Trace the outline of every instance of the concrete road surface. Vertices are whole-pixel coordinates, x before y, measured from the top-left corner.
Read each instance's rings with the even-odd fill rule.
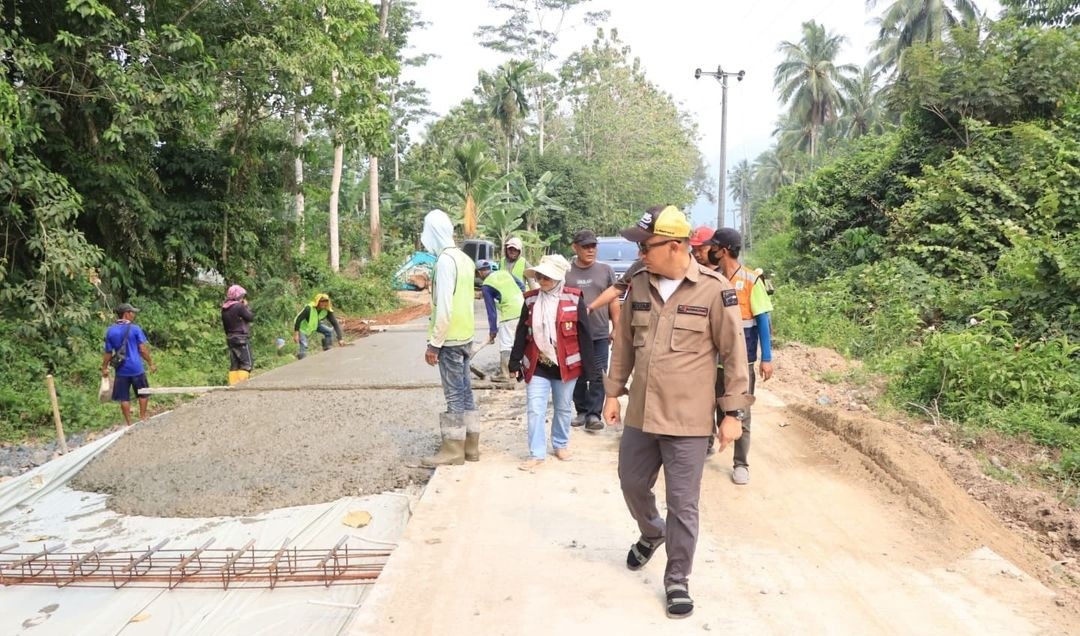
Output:
[[[835,447],[806,421],[793,419],[776,397],[762,390],[755,410],[751,484],[737,487],[730,480],[731,450],[710,459],[704,477],[700,540],[690,587],[697,608],[692,618],[676,621],[664,617],[662,582],[665,554],[661,552],[639,573],[625,569],[626,551],[638,535],[624,505],[616,477],[617,431],[595,435],[573,430],[570,462],[548,461],[532,474],[516,469],[525,452],[522,422],[509,422],[518,441],[506,450],[487,451],[480,463],[437,470],[386,569],[347,633],[354,634],[526,635],[613,634],[855,634],[983,635],[1076,634],[1078,622],[1055,603],[1055,593],[986,545],[1002,540],[1004,529],[978,509],[958,504],[948,513],[969,517],[957,524],[913,511],[902,488],[891,490],[848,453]],[[501,392],[487,407],[523,398]]]

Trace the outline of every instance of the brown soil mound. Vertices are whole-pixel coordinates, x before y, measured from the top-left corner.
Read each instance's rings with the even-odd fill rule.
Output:
[[[849,464],[862,467],[893,493],[904,497],[912,508],[929,517],[947,519],[958,532],[942,539],[962,544],[971,537],[992,537],[991,547],[1045,582],[1080,581],[1080,511],[1026,482],[1020,468],[1012,472],[1009,467],[1035,463],[1045,449],[989,434],[961,439],[954,425],[937,421],[912,421],[909,416],[894,414],[888,422],[877,418],[868,406],[880,394],[884,382],[872,380],[868,386],[856,386],[845,379],[860,363],[848,361],[834,351],[794,343],[783,347],[777,354],[775,382],[768,387],[787,401],[789,411],[834,435],[854,453]],[[1018,483],[1008,483],[987,475],[992,470],[1012,477]],[[1016,532],[1001,532],[1002,526]]]

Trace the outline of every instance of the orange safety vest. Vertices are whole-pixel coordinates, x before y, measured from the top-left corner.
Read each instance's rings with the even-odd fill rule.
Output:
[[[756,275],[746,270],[747,269],[741,266],[732,276],[729,280],[735,289],[743,322],[743,327],[752,327],[756,325],[751,308],[751,296],[752,290],[758,279]]]
[[[582,293],[578,288],[564,287],[560,295],[556,313],[556,350],[561,380],[566,382],[582,375],[582,362],[578,339],[578,306]],[[532,323],[532,310],[537,300],[540,289],[525,291],[524,298],[527,311],[525,318],[527,326],[527,340],[522,362],[526,382],[531,381],[539,362],[540,352],[533,338]]]

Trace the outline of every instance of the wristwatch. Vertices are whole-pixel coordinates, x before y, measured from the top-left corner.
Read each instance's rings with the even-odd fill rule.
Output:
[[[737,410],[727,411],[724,412],[726,416],[732,417],[739,421],[745,421],[747,415],[745,409],[735,409]]]

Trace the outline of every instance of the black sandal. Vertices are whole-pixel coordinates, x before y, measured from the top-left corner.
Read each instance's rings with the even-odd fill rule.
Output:
[[[626,562],[628,569],[634,571],[639,570],[645,566],[651,558],[659,546],[664,542],[663,538],[658,539],[655,543],[649,541],[641,537],[636,543],[632,545],[628,553]]]
[[[668,618],[677,619],[687,618],[692,615],[694,608],[694,603],[688,592],[688,586],[685,584],[674,584],[666,587],[666,614]]]

